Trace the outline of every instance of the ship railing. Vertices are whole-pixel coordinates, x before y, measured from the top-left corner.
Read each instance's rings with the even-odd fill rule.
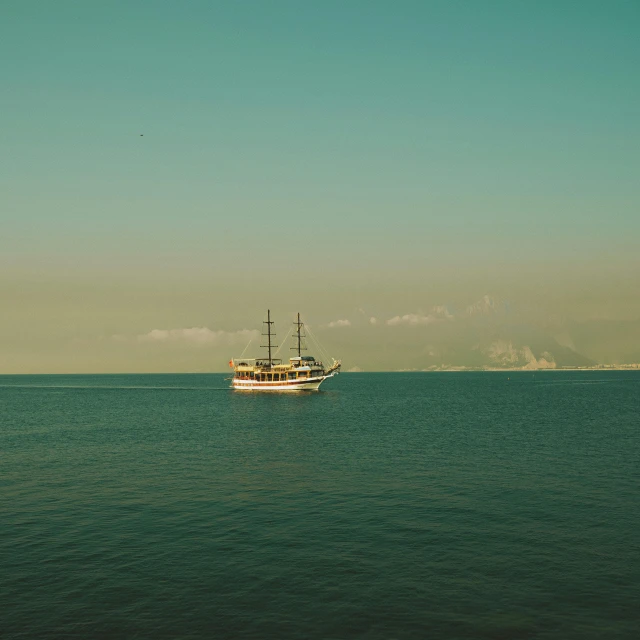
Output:
[[[269,358],[252,358],[241,357],[237,358],[232,358],[232,362],[234,363],[234,366],[246,366],[250,363],[257,366],[268,366],[269,362]],[[277,365],[281,363],[283,359],[275,358],[271,358],[271,365]]]

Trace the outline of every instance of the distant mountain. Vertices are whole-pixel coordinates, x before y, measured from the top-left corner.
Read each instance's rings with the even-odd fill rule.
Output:
[[[435,370],[453,368],[494,369],[506,368],[523,369],[548,369],[564,367],[593,366],[597,362],[575,348],[569,340],[557,340],[553,331],[526,323],[508,302],[488,295],[458,311],[449,305],[439,305],[424,313],[411,313],[390,318],[385,325],[365,326],[351,332],[341,347],[345,359],[349,359],[349,352],[352,348],[359,365],[368,370],[380,367],[381,361],[385,369]],[[370,359],[357,355],[367,351],[367,345],[376,344],[375,351],[369,349]],[[339,337],[333,333],[332,339]]]
[[[591,359],[603,364],[627,364],[640,362],[640,320],[615,320],[604,319],[579,322],[571,322],[561,327],[550,328],[549,332],[554,334],[558,342],[584,354]]]
[[[507,315],[509,311],[509,303],[503,300],[497,300],[487,294],[481,299],[470,305],[465,310],[465,315],[469,317],[480,316],[495,316],[501,314]]]
[[[362,314],[360,321],[354,320],[346,327],[332,329],[327,338],[334,353],[339,354],[348,367],[357,366],[367,370],[434,370],[454,368],[489,369],[549,369],[567,367],[586,367],[601,364],[630,364],[640,362],[640,320],[617,321],[609,320],[593,320],[581,322],[562,320],[544,323],[535,309],[524,309],[499,298],[486,295],[479,300],[457,308],[449,304],[440,304],[425,311],[419,310],[370,322],[368,315]]]
[[[572,349],[561,345],[551,336],[534,328],[502,324],[481,327],[458,321],[445,329],[439,327],[435,327],[422,351],[412,356],[412,368],[447,368],[454,367],[547,369],[561,367],[588,366],[596,363]]]

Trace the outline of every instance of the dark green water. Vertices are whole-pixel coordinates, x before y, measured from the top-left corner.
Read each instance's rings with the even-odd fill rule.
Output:
[[[640,618],[640,374],[632,372],[471,374],[348,374],[329,381],[322,393],[263,395],[230,392],[222,375],[62,376],[0,376],[0,621],[5,638],[538,638],[542,639],[637,638]]]

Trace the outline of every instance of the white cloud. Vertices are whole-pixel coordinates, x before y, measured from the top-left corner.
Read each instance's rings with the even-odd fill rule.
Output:
[[[140,342],[155,343],[179,343],[200,346],[217,346],[222,345],[226,346],[241,343],[245,343],[250,340],[258,337],[259,333],[257,330],[249,330],[245,329],[234,332],[229,332],[221,330],[212,330],[206,327],[191,327],[193,328],[175,329],[154,329],[145,334],[138,335],[136,339]]]
[[[377,318],[375,317],[370,317],[369,320],[370,324],[374,325],[377,324]]]
[[[401,316],[396,316],[388,320],[387,323],[389,326],[408,325],[427,325],[437,321],[436,317],[430,315],[426,316],[417,314],[408,314]]]
[[[387,321],[387,325],[391,326],[406,325],[427,325],[438,322],[451,321],[455,319],[454,313],[445,305],[434,306],[429,315],[418,314],[414,313],[401,316],[395,316]]]
[[[333,321],[328,324],[327,327],[330,328],[348,327],[351,326],[351,322],[347,319],[338,319],[340,320]]]

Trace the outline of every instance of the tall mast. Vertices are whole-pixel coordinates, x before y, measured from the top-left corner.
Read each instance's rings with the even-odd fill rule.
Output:
[[[271,325],[275,324],[270,319],[270,310],[268,310],[268,317],[267,321],[264,321],[263,324],[267,324],[267,334],[263,333],[262,336],[266,335],[268,338],[268,344],[266,345],[268,348],[268,357],[269,367],[272,363],[272,355],[271,357],[272,350],[272,346],[278,346],[276,345],[272,345],[271,340],[272,334],[271,329]],[[273,335],[275,336],[275,332]]]
[[[291,347],[291,349],[297,349],[298,357],[301,357],[301,351],[306,349],[306,347],[302,347],[302,340],[305,336],[302,333],[302,329],[304,325],[300,320],[300,313],[297,313],[297,321],[293,323],[296,327],[296,334],[297,346]]]

